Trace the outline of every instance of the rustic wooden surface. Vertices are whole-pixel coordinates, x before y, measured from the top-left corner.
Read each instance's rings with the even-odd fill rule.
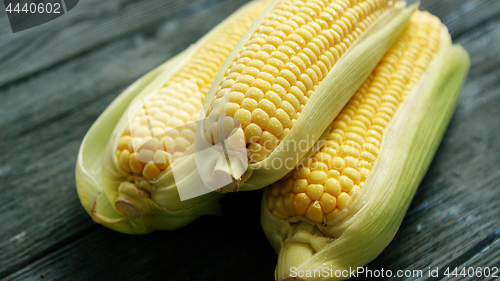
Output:
[[[179,231],[157,232],[142,237],[119,234],[93,223],[80,205],[75,189],[74,168],[78,148],[85,133],[103,110],[124,88],[146,72],[188,46],[246,1],[242,0],[182,0],[170,1],[86,0],[62,17],[38,27],[12,35],[2,4],[0,10],[0,195],[0,279],[11,280],[149,280],[272,280],[276,256],[260,230],[259,212],[260,191],[229,196],[223,200],[224,217],[205,217]],[[447,24],[456,43],[461,43],[470,52],[472,68],[456,111],[442,143],[397,235],[385,251],[369,265],[369,269],[422,270],[426,276],[428,268],[500,266],[500,4],[498,0],[421,0],[421,7],[437,15]]]

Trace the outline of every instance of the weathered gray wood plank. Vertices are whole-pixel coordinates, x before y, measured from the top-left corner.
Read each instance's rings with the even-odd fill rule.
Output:
[[[40,126],[48,121],[83,105],[112,89],[117,84],[122,85],[126,82],[138,77],[185,48],[199,38],[239,6],[240,2],[222,2],[214,9],[198,12],[192,21],[186,21],[180,16],[169,20],[146,32],[130,37],[127,41],[121,40],[121,45],[113,44],[111,48],[132,49],[126,53],[116,54],[111,50],[93,57],[93,62],[84,62],[88,59],[86,56],[78,58],[63,66],[64,70],[50,72],[42,78],[11,86],[0,92],[4,102],[0,106],[0,126],[9,126],[9,130],[0,131],[0,137],[4,138],[15,137],[19,134]],[[141,51],[140,55],[133,53]],[[99,63],[106,60],[108,63]]]
[[[1,193],[0,222],[2,226],[0,233],[0,277],[24,266],[44,255],[52,249],[57,248],[72,240],[86,230],[93,226],[79,202],[74,183],[74,164],[76,160],[76,155],[83,135],[89,126],[89,116],[95,116],[112,100],[112,96],[94,103],[91,108],[74,112],[61,120],[44,127],[36,132],[15,141],[20,145],[3,157],[2,162],[7,164],[1,168],[5,171],[2,177],[3,183]]]
[[[90,1],[80,1],[78,5],[68,13],[57,19],[37,27],[14,34],[9,30],[2,29],[0,44],[0,68],[6,70],[0,73],[0,87],[57,64],[122,37],[141,31],[146,34],[152,30],[156,30],[160,24],[167,19],[177,21],[181,20],[195,12],[203,9],[217,2],[227,3],[227,10],[219,10],[218,13],[226,14],[242,4],[245,0],[230,1],[212,0],[181,0],[165,1],[161,0],[145,1],[132,1],[120,0],[104,1],[92,0]],[[205,25],[200,25],[200,31],[206,30]],[[189,24],[189,21],[182,21],[182,25]],[[213,19],[220,18],[216,15]]]
[[[22,83],[10,86],[0,93],[3,98],[0,108],[0,170],[2,181],[0,194],[0,278],[24,266],[53,249],[62,245],[93,225],[79,204],[74,183],[74,168],[77,152],[82,138],[92,123],[117,94],[134,80],[184,48],[201,36],[238,6],[238,3],[221,3],[194,13],[191,21],[185,23],[181,17],[169,21],[146,34],[142,33],[115,41],[98,50],[68,62],[51,71],[37,75]]]
[[[446,0],[442,1],[428,0],[421,0],[420,8],[423,10],[427,10],[439,17],[448,27],[452,36],[459,36],[493,18],[500,16],[500,1],[492,0],[471,1],[469,0]]]
[[[482,268],[483,276],[484,280],[497,280],[500,276],[500,255],[497,253],[500,253],[500,243],[497,239],[491,246],[485,248],[482,252],[463,264],[458,267],[460,272],[463,267],[467,270],[471,270],[468,268],[476,268],[474,269]],[[466,280],[477,280],[477,278],[467,276]],[[484,274],[488,272],[486,269],[487,267],[490,271],[489,277]],[[497,270],[492,268],[492,265],[496,265]],[[492,274],[497,271],[496,277]]]
[[[499,17],[479,29],[471,31],[472,32],[468,35],[455,42],[464,45],[471,55],[471,60],[473,67],[471,68],[470,77],[482,76],[485,74],[494,73],[498,73],[500,66],[500,62],[499,58],[500,54],[500,48],[496,47],[500,45],[500,27],[499,29],[500,15]],[[481,92],[477,92],[477,95],[474,96],[472,100],[480,96]],[[494,87],[500,85],[498,83],[491,86]]]
[[[38,27],[18,33],[12,34],[6,18],[2,18],[3,24],[0,28],[0,67],[9,71],[0,72],[0,87],[38,72],[69,59],[77,55],[103,45],[113,40],[140,30],[146,31],[165,19],[175,17],[205,7],[216,0],[163,1],[159,0],[134,2],[123,0],[102,1],[82,1],[69,13],[53,21]],[[440,17],[449,28],[452,35],[457,36],[492,17],[499,15],[500,2],[493,0],[451,0],[439,1],[423,0],[421,5],[422,9],[426,9]],[[233,5],[239,6],[248,0],[227,1],[228,11],[234,10]],[[4,13],[2,5],[0,11]]]
[[[226,207],[251,210],[250,214],[235,214],[223,219],[215,217],[205,217],[180,230],[168,232],[158,232],[142,236],[134,236],[121,234],[102,228],[52,253],[4,280],[39,280],[41,275],[46,275],[48,280],[115,280],[250,280],[270,280],[274,269],[275,255],[261,231],[258,215],[259,207],[256,203],[260,201],[261,191],[255,193],[232,195],[231,202],[227,202]]]

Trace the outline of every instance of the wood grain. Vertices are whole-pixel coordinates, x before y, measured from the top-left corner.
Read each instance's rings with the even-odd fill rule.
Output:
[[[200,0],[181,0],[165,1],[161,0],[141,1],[113,0],[107,1],[91,0],[89,1],[80,1],[78,5],[66,15],[33,29],[14,34],[9,30],[1,30],[0,53],[0,68],[10,71],[2,71],[0,75],[0,87],[51,67],[84,53],[100,47],[114,40],[131,35],[140,31],[147,35],[153,35],[161,25],[172,21],[176,24],[192,24],[184,18],[219,2],[225,3],[226,8],[218,10],[216,16],[208,18],[207,24],[198,25],[200,34],[204,34],[214,22],[220,21],[245,2],[245,0],[228,1]],[[199,37],[184,36],[184,39],[195,39]],[[167,29],[173,26],[166,26]]]
[[[255,203],[260,201],[261,191],[244,194],[237,194],[231,197],[232,202],[225,202],[226,213],[233,212],[223,219],[216,217],[205,217],[180,230],[168,232],[157,232],[142,236],[135,236],[120,234],[101,227],[97,230],[48,255],[4,280],[39,280],[41,274],[45,274],[52,280],[123,280],[271,280],[276,256],[261,231],[258,217],[259,205]],[[251,211],[244,213],[236,213],[235,209]]]
[[[0,72],[0,87],[4,86],[54,66],[81,54],[102,46],[116,39],[141,31],[146,33],[167,19],[183,19],[191,13],[209,6],[217,2],[225,2],[226,8],[218,12],[225,15],[248,0],[217,1],[213,0],[181,0],[163,1],[159,0],[145,1],[110,0],[106,1],[90,0],[81,2],[66,15],[36,28],[13,34],[5,17],[0,24],[0,67],[9,71]],[[455,0],[433,1],[422,1],[421,8],[428,10],[439,16],[448,27],[453,36],[458,36],[489,19],[499,15],[500,2],[493,0]],[[5,8],[0,5],[0,13]],[[409,4],[417,1],[410,0]],[[202,25],[201,30],[206,26]]]
[[[482,0],[478,1],[458,0],[431,1],[427,0],[421,0],[420,8],[423,10],[427,10],[439,17],[448,28],[453,37],[458,37],[479,26],[484,24],[500,15],[500,2],[495,0]]]
[[[74,183],[74,167],[78,148],[85,133],[104,108],[127,86],[146,72],[195,41],[245,1],[192,0],[188,1],[107,1],[98,7],[95,0],[83,1],[67,15],[37,28],[14,34],[0,21],[0,95],[3,101],[0,105],[0,266],[0,279],[11,280],[64,280],[156,279],[187,280],[272,280],[276,256],[262,234],[258,219],[260,192],[230,195],[223,202],[224,218],[212,217],[203,218],[186,228],[171,232],[159,232],[144,236],[132,236],[115,233],[93,223],[79,204]],[[472,68],[456,112],[435,158],[411,205],[400,229],[392,242],[378,258],[367,266],[371,269],[424,270],[424,281],[428,267],[500,266],[500,200],[500,69],[500,2],[491,0],[423,0],[421,7],[439,15],[449,27],[451,33],[471,54]],[[393,277],[378,280],[398,280]]]

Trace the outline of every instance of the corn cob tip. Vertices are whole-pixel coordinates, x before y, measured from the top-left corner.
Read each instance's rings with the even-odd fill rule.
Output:
[[[237,180],[233,178],[233,179],[232,183],[220,188],[216,190],[216,192],[223,193],[237,192],[241,186],[241,180]]]
[[[154,230],[150,225],[143,223],[131,223],[131,221],[115,210],[102,191],[94,190],[97,193],[89,194],[93,199],[88,202],[82,198],[82,203],[90,216],[94,221],[102,225],[119,232],[130,234],[145,234]],[[88,196],[81,194],[84,192],[79,189],[80,196]]]
[[[221,156],[220,160],[214,169],[213,178],[214,176],[214,182],[217,183],[224,182],[224,180],[229,179],[230,183],[216,190],[218,192],[224,193],[229,192],[234,192],[238,191],[241,186],[241,177],[246,170],[246,166],[241,163],[242,161],[236,156],[226,158]],[[225,151],[232,148],[227,147]],[[244,149],[244,145],[242,148]]]
[[[133,203],[129,202],[124,199],[117,199],[114,204],[117,211],[124,216],[131,219],[140,219],[144,216],[143,215],[142,211],[135,205]]]
[[[202,146],[197,142],[194,144],[197,145],[195,156],[197,168],[199,170],[206,170],[213,171],[207,175],[200,173],[198,175],[202,177],[204,186],[210,190],[222,193],[233,192],[238,191],[241,185],[241,180],[243,175],[246,171],[247,166],[243,159],[246,158],[245,147],[238,141],[233,140],[238,137],[238,133],[234,133],[224,140],[215,146]]]

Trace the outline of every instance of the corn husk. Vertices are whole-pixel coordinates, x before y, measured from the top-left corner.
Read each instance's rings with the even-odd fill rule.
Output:
[[[165,83],[215,34],[236,20],[238,15],[234,13],[196,43],[183,52],[144,76],[129,87],[114,100],[95,122],[86,135],[82,142],[79,152],[76,168],[76,180],[77,190],[82,204],[94,221],[114,230],[126,233],[137,234],[147,233],[156,229],[161,230],[176,229],[185,225],[202,215],[219,214],[220,210],[218,201],[223,195],[215,193],[210,193],[188,200],[181,200],[177,186],[192,187],[204,186],[201,180],[197,174],[195,161],[192,148],[185,152],[183,157],[175,161],[175,168],[183,172],[181,177],[175,178],[171,166],[164,171],[153,181],[148,181],[138,176],[132,176],[121,169],[114,154],[117,144],[116,140],[122,133],[128,122],[128,111],[133,104],[154,92],[164,87]],[[253,2],[247,5],[253,5],[258,2]]]
[[[393,238],[397,231],[416,191],[429,166],[443,136],[457,103],[459,95],[470,65],[468,54],[461,46],[452,46],[448,32],[444,32],[442,48],[409,96],[403,103],[386,129],[377,159],[370,174],[363,187],[347,208],[340,212],[338,218],[329,225],[313,225],[304,221],[293,224],[275,217],[266,208],[265,194],[262,202],[261,223],[267,238],[279,254],[275,275],[277,280],[342,280],[348,278],[324,274],[314,277],[306,277],[307,273],[316,270],[334,272],[354,270],[367,264],[380,254]],[[304,277],[297,277],[299,271],[303,273]]]

